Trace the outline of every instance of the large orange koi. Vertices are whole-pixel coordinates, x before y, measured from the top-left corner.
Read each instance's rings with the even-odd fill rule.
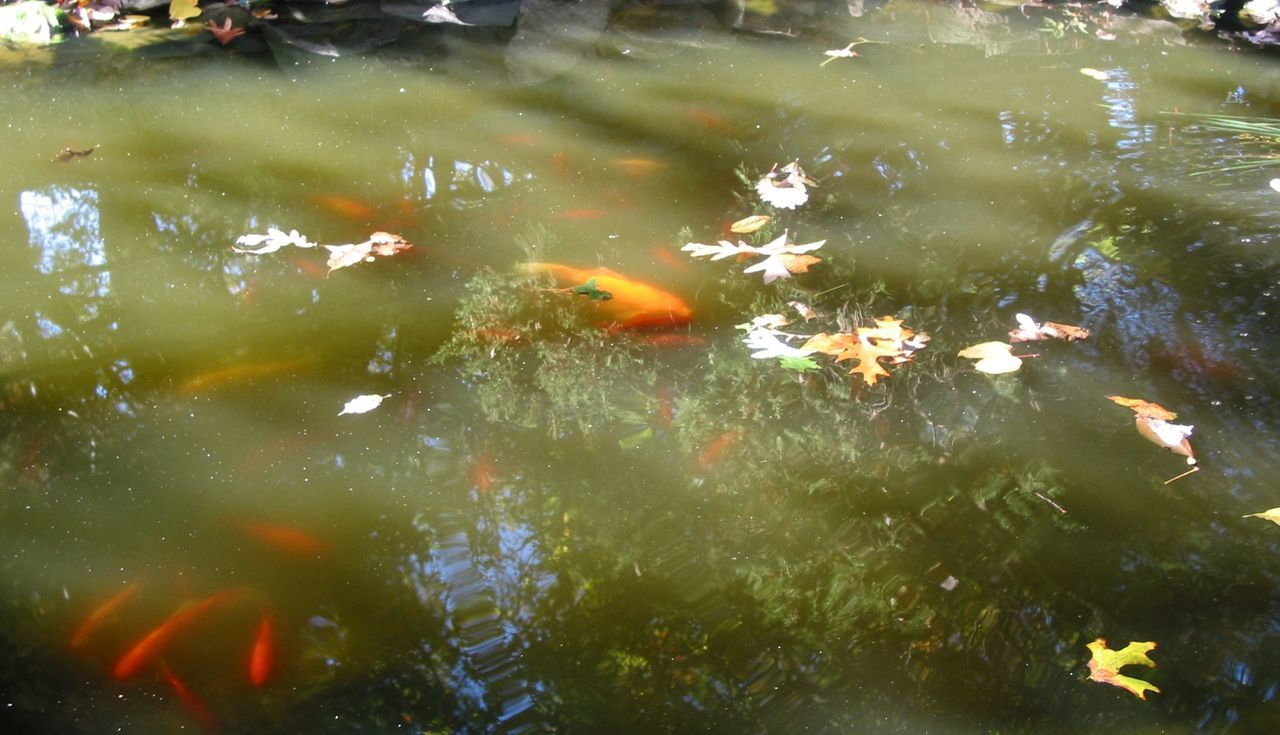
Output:
[[[249,663],[249,675],[251,683],[257,687],[262,687],[268,680],[274,668],[275,662],[275,644],[272,618],[269,614],[263,613],[251,652]]]
[[[126,679],[138,674],[149,664],[156,660],[172,642],[176,636],[186,630],[203,617],[211,610],[230,601],[242,593],[240,589],[229,589],[215,594],[178,610],[144,637],[118,661],[112,674],[118,679]]]
[[[532,262],[520,266],[526,273],[546,273],[552,275],[561,286],[568,287],[582,285],[594,278],[598,289],[609,293],[613,298],[596,302],[601,314],[611,324],[623,329],[666,328],[685,324],[692,320],[692,309],[677,296],[648,284],[617,273],[607,268],[584,269],[556,263]]]
[[[94,610],[75,631],[69,642],[70,647],[77,648],[83,645],[93,633],[97,631],[106,621],[110,619],[130,600],[135,596],[142,586],[140,581],[135,581],[127,586],[105,601]]]

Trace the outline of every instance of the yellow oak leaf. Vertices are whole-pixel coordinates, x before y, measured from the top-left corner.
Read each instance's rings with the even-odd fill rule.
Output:
[[[200,16],[202,12],[198,5],[198,0],[171,0],[169,8],[169,15],[171,19],[180,22]]]
[[[752,215],[731,224],[729,228],[730,232],[741,234],[748,234],[759,230],[772,220],[772,217],[767,215]]]
[[[1160,689],[1146,681],[1120,674],[1118,670],[1127,665],[1139,665],[1155,668],[1156,664],[1146,654],[1157,647],[1156,642],[1130,642],[1123,649],[1114,650],[1107,648],[1105,639],[1100,638],[1086,645],[1092,654],[1088,663],[1090,680],[1123,688],[1143,700],[1147,691],[1159,693]]]
[[[1108,395],[1108,399],[1122,406],[1130,408],[1138,415],[1167,421],[1177,418],[1177,414],[1166,409],[1158,404],[1153,403],[1140,399],[1134,399],[1116,395]]]

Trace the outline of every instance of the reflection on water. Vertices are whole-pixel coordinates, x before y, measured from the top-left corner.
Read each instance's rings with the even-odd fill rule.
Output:
[[[235,65],[167,68],[127,81],[15,85],[5,108],[6,286],[0,326],[5,494],[0,499],[4,718],[27,732],[223,730],[231,732],[680,731],[948,732],[1267,728],[1278,688],[1274,528],[1243,515],[1280,504],[1263,479],[1276,458],[1274,194],[1260,173],[1189,177],[1234,154],[1235,142],[1161,115],[1171,109],[1253,115],[1273,108],[1255,59],[1196,50],[1050,41],[1001,14],[931,18],[932,45],[897,40],[820,68],[823,47],[736,39],[720,47],[570,64],[565,77],[534,88],[509,85],[501,68],[448,76],[354,59],[294,81]],[[872,388],[837,366],[802,374],[748,358],[736,326],[761,313],[791,313],[790,300],[817,310],[796,332],[850,330],[888,313],[933,336],[928,348]],[[772,165],[797,159],[819,182],[805,208],[772,214],[799,239],[828,241],[811,271],[767,285],[726,262],[689,261],[678,247],[728,237],[727,224],[760,210],[749,185]],[[693,321],[654,332],[599,328],[610,308],[515,266],[530,259],[652,284],[689,306]],[[991,379],[952,357],[966,345],[1004,337],[1017,312],[1090,328],[1084,344],[1044,344],[1016,375]],[[328,244],[362,242],[379,229],[402,235],[414,249],[328,274],[323,250],[292,247],[256,257],[231,250],[235,238],[273,226]],[[1203,472],[1165,487],[1182,466],[1138,435],[1107,393],[1157,400],[1191,424]],[[1088,641],[1157,640],[1149,702],[1085,681]],[[271,619],[270,676],[260,683],[252,662],[263,619]],[[388,396],[375,412],[338,417],[342,404],[361,393]],[[90,157],[50,162],[58,149],[101,143]]]

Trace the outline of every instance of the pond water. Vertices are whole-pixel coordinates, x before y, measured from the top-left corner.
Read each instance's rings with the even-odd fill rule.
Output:
[[[287,73],[250,56],[157,60],[67,47],[53,64],[8,66],[3,96],[0,353],[4,430],[0,438],[0,716],[22,732],[769,732],[1264,732],[1280,728],[1280,527],[1247,515],[1280,505],[1268,468],[1277,466],[1277,204],[1265,170],[1213,171],[1266,148],[1166,113],[1276,115],[1280,99],[1272,58],[1137,39],[1054,38],[1015,13],[999,38],[905,8],[809,41],[730,35],[660,39],[577,60],[548,82],[515,84],[493,45],[452,39],[447,53],[416,61],[387,54],[316,60]],[[891,314],[932,340],[872,386],[822,353],[811,372],[752,357],[737,326],[770,312],[789,315],[791,334],[849,332]],[[617,310],[517,267],[529,260],[616,271],[675,295],[692,317],[654,329],[601,329]],[[760,245],[789,230],[793,242],[826,241],[810,271],[767,283],[736,259],[694,259],[680,247],[726,239],[728,222],[771,213],[770,230],[731,238]],[[327,251],[290,246],[257,256],[232,249],[237,237],[274,227],[336,245],[391,231],[415,247],[325,274]],[[1020,371],[986,376],[955,353],[978,342],[1006,340],[1018,314],[1090,328],[1087,341],[1019,344]],[[1154,668],[1123,669],[1160,687],[1144,700],[1088,679],[1089,642],[1155,641]],[[1160,403],[1188,424],[1201,471],[1165,485],[1188,465],[1142,437],[1112,393]],[[790,211],[764,206],[752,187],[773,165],[796,160],[817,183],[807,203]],[[823,66],[824,52],[861,35],[881,41]],[[360,394],[386,396],[370,413],[337,415]],[[59,150],[94,150],[59,162]],[[808,322],[788,302],[817,310]]]

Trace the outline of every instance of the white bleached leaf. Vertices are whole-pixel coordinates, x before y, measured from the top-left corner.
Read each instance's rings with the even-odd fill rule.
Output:
[[[789,346],[779,338],[780,333],[765,329],[758,329],[750,331],[743,342],[753,351],[751,357],[755,359],[763,359],[787,357],[803,357],[813,354],[816,350],[796,348]]]
[[[391,395],[365,394],[356,397],[346,402],[342,410],[338,415],[353,414],[361,414],[372,410],[380,405],[384,399]]]
[[[699,243],[688,243],[681,248],[682,251],[691,253],[691,257],[705,257],[710,256],[710,260],[719,260],[740,254],[758,252],[756,248],[741,242],[736,245],[725,240],[721,240],[717,245],[710,245]]]
[[[689,243],[682,247],[682,251],[689,252],[692,257],[708,257],[712,260],[719,260],[738,255],[760,255],[769,256],[764,260],[753,264],[744,269],[745,273],[763,272],[763,279],[766,284],[780,278],[790,277],[792,273],[807,271],[808,266],[821,260],[810,256],[799,258],[795,257],[819,248],[825,244],[825,240],[801,244],[787,244],[788,231],[784,231],[781,235],[763,246],[753,246],[741,241],[735,244],[722,239],[716,246],[699,243]]]
[[[295,229],[287,233],[277,228],[268,228],[267,234],[249,234],[238,237],[234,247],[237,251],[252,254],[265,254],[273,252],[290,245],[303,248],[313,248],[317,245],[310,241]]]

